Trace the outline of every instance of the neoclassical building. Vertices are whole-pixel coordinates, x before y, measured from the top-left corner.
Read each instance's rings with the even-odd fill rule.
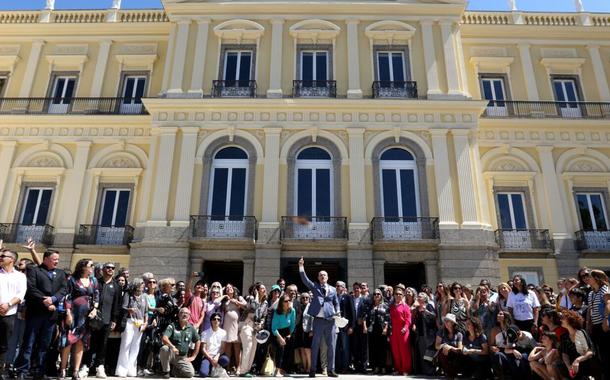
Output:
[[[118,262],[136,273],[146,271],[183,278],[192,271],[204,271],[206,279],[233,283],[242,288],[258,279],[269,284],[281,276],[297,282],[297,259],[303,255],[312,271],[325,268],[333,280],[418,284],[457,280],[474,284],[484,277],[496,282],[519,272],[531,283],[554,283],[559,277],[573,276],[581,265],[610,269],[609,195],[610,188],[610,13],[467,12],[464,0],[265,1],[163,0],[163,10],[122,10],[117,0],[111,9],[88,11],[45,10],[0,12],[0,238],[15,248],[29,236],[62,252],[63,265],[72,266],[79,258]]]

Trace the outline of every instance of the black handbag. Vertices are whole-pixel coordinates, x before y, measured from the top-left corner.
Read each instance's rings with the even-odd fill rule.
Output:
[[[97,331],[102,329],[104,325],[104,323],[101,314],[97,309],[95,314],[96,315],[92,317],[88,316],[88,324],[90,329],[94,331]]]

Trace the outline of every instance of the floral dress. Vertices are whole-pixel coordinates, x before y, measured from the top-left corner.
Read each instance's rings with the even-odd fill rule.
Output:
[[[99,302],[99,288],[98,283],[95,277],[90,277],[88,287],[83,284],[82,279],[78,279],[71,277],[68,282],[68,293],[65,299],[65,309],[71,311],[72,317],[72,325],[68,326],[64,321],[62,328],[59,344],[60,348],[66,347],[80,341],[84,344],[85,350],[89,348],[90,332],[87,321],[88,316],[94,304]]]

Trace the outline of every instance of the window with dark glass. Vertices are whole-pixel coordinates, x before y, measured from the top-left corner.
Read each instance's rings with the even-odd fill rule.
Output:
[[[330,154],[322,148],[314,147],[303,149],[297,156],[296,165],[296,214],[300,216],[331,216],[332,204],[332,162]]]
[[[76,77],[70,76],[56,76],[53,85],[52,94],[52,104],[69,104],[74,93],[75,89],[76,81]]]
[[[126,75],[124,79],[123,89],[122,94],[123,100],[123,104],[141,104],[141,100],[145,93],[147,77],[144,75]]]
[[[252,58],[253,54],[252,51],[226,51],[224,66],[224,74],[223,78],[227,83],[236,84],[240,87],[247,87],[251,78]]]
[[[328,51],[301,51],[301,78],[304,86],[310,85],[314,81],[325,81],[329,79],[329,68]]]
[[[26,190],[20,223],[24,225],[45,225],[48,219],[53,189],[44,187],[28,187]]]
[[[104,227],[124,227],[127,223],[129,203],[131,191],[128,189],[114,189],[108,188],[103,191],[102,201],[99,224]]]
[[[503,230],[524,230],[528,228],[525,210],[523,193],[516,193],[505,192],[497,194],[497,199],[500,216],[500,228]]]
[[[245,213],[247,186],[248,157],[245,151],[237,147],[227,147],[222,149],[215,154],[212,166],[211,190],[208,210],[213,219],[220,220],[224,220],[226,216],[231,216],[231,220],[241,220]]]
[[[506,94],[504,80],[504,78],[500,77],[485,77],[481,79],[482,92],[483,98],[489,101],[489,106],[500,107],[505,107]]]
[[[400,148],[391,148],[382,153],[380,158],[382,207],[384,217],[397,217],[401,218],[416,217],[419,215],[419,199],[417,191],[416,166],[413,155],[409,152]]]
[[[382,51],[384,52],[377,52],[377,56],[378,80],[382,82],[404,82],[406,78],[404,59],[404,53],[402,52]]]
[[[606,212],[604,201],[601,193],[577,193],[576,196],[582,229],[586,231],[606,231],[608,228]]]

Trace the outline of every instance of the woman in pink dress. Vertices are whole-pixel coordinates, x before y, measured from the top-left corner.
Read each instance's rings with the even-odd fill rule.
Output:
[[[394,295],[395,302],[390,306],[390,315],[392,328],[392,332],[390,336],[390,344],[394,362],[394,368],[396,373],[406,375],[412,372],[412,363],[411,346],[409,340],[409,336],[411,325],[411,311],[410,306],[405,303],[404,298],[404,290],[400,288],[396,288]]]

